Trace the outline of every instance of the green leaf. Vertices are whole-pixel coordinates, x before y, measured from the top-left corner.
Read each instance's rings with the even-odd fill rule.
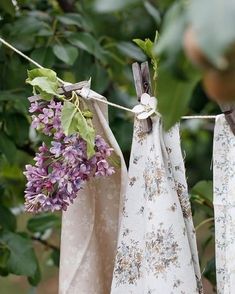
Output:
[[[28,73],[28,77],[29,81],[33,80],[34,78],[41,77],[47,77],[49,81],[56,83],[58,83],[56,71],[55,73],[53,70],[45,68],[37,68],[35,69],[30,70],[26,73]]]
[[[219,0],[213,0],[213,6],[210,0],[195,0],[189,2],[189,18],[192,25],[196,32],[198,42],[199,46],[211,61],[217,66],[222,69],[226,66],[225,62],[221,57],[226,50],[229,46],[234,44],[235,38],[234,22],[235,8],[235,2],[232,0],[223,1]]]
[[[29,277],[28,278],[29,283],[33,286],[34,286],[34,287],[38,285],[41,280],[41,273],[40,268],[38,262],[37,264],[37,268],[34,274],[35,275],[33,275]]]
[[[97,41],[91,34],[84,32],[80,32],[78,33],[74,33],[70,34],[67,38],[68,42],[69,42],[73,45],[83,50],[84,50],[93,55],[104,63],[106,62],[106,61],[103,48],[100,45]]]
[[[49,100],[51,99],[53,95],[57,96],[57,91],[58,87],[57,84],[53,83],[46,77],[36,77],[31,81],[27,81],[27,83],[33,86],[40,94],[44,99]]]
[[[59,84],[56,73],[52,70],[44,68],[39,68],[28,71],[28,78],[25,82],[33,86],[35,90],[39,93],[42,98],[46,100],[50,100],[53,96],[62,97],[62,96],[57,93],[59,85]]]
[[[136,4],[140,2],[140,0],[96,0],[95,3],[95,9],[99,12],[110,12],[123,9],[127,6],[129,5]]]
[[[16,219],[15,217],[7,207],[3,206],[0,203],[0,227],[11,231],[15,231],[16,227]]]
[[[11,232],[5,231],[0,231],[0,242],[4,244],[9,248],[10,252],[10,256],[7,262],[7,270],[11,273],[18,275],[25,275],[30,277],[34,276],[38,268],[37,260],[33,249],[31,240],[23,237],[19,234]]]
[[[152,5],[149,1],[145,1],[147,2],[144,2],[144,6],[147,11],[149,14],[150,15],[151,15],[157,25],[160,25],[161,21],[161,17],[160,13],[156,7]]]
[[[191,192],[200,196],[205,199],[209,200],[212,204],[213,198],[213,185],[212,181],[204,181],[204,180],[199,182],[192,188]]]
[[[43,214],[37,215],[32,218],[29,219],[27,225],[27,229],[31,232],[35,233],[38,232],[42,233],[48,229],[61,227],[60,226],[60,218],[56,215],[48,213],[47,214]]]
[[[5,156],[9,162],[10,163],[14,163],[17,151],[16,147],[12,140],[2,131],[0,131],[0,152],[2,152]]]
[[[9,136],[15,141],[17,145],[21,146],[25,144],[28,139],[29,129],[29,123],[25,116],[24,116],[19,113],[9,113],[9,114],[5,116],[6,131]]]
[[[65,45],[59,44],[57,44],[53,46],[53,51],[57,58],[61,60],[65,63],[69,65],[73,65],[78,56],[78,49],[70,45],[66,44]]]
[[[117,48],[125,55],[138,61],[142,61],[146,60],[145,56],[140,49],[136,46],[129,42],[118,42],[117,44]]]
[[[194,88],[200,77],[197,75],[190,77],[184,80],[178,78],[172,75],[169,68],[160,67],[159,69],[157,82],[158,102],[158,108],[160,112],[163,117],[164,125],[164,129],[169,130],[180,118],[180,117],[186,113],[188,108],[188,103],[192,94]]]
[[[92,157],[95,153],[94,147],[95,137],[95,132],[94,128],[88,125],[87,121],[80,112],[78,112],[75,114],[75,118],[77,129],[81,137],[86,141],[87,145],[87,154],[88,158]]]
[[[80,14],[74,13],[65,13],[67,14],[60,15],[56,17],[59,21],[60,22],[63,24],[68,25],[75,25],[80,28],[84,27],[83,26],[82,16]]]
[[[93,128],[87,123],[87,121],[82,114],[82,113],[77,110],[74,104],[68,101],[66,101],[63,106],[61,120],[63,130],[66,135],[70,135],[74,133],[78,132],[81,137],[86,141],[87,145],[87,154],[88,158],[89,158],[95,154],[94,146],[95,136],[95,132]]]
[[[4,244],[0,242],[0,268],[6,268],[8,260],[9,260],[10,255],[10,251],[8,247]]]
[[[70,135],[76,132],[76,122],[74,119],[74,117],[77,111],[75,105],[72,103],[68,101],[65,101],[63,105],[61,116],[61,122],[63,130],[66,136]]]
[[[149,39],[142,40],[140,39],[134,39],[133,42],[135,42],[145,53],[149,58],[153,58],[153,47],[154,43]]]
[[[36,43],[35,38],[38,35],[44,34],[44,36],[46,31],[48,36],[49,35],[53,35],[53,31],[51,30],[49,25],[47,23],[40,20],[32,14],[28,13],[29,14],[23,13],[25,14],[20,16],[22,17],[18,17],[8,23],[7,31],[6,33],[8,41],[19,50],[26,51],[30,50],[36,47],[35,44]],[[37,41],[37,46],[40,42]],[[11,2],[10,0],[8,1]]]
[[[156,95],[156,86],[157,86],[156,82],[158,74],[158,59],[155,55],[153,51],[154,47],[158,40],[158,31],[156,31],[155,36],[154,42],[153,42],[149,39],[145,39],[144,41],[140,39],[135,39],[133,40],[144,52],[151,60],[151,65],[152,63],[154,73],[153,78],[153,95]]]
[[[55,62],[55,57],[54,55],[51,47],[42,47],[34,49],[31,55],[31,58],[36,61],[40,64],[44,66],[49,68],[52,67]]]

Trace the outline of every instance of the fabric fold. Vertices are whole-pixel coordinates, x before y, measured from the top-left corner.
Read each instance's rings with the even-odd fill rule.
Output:
[[[124,200],[117,252],[113,276],[111,294],[151,294],[164,293],[171,294],[183,293],[188,294],[203,293],[200,272],[195,235],[185,177],[185,170],[181,152],[178,126],[173,127],[168,133],[163,131],[161,119],[154,116],[152,133],[148,134],[142,132],[141,123],[136,118],[135,122],[129,170],[128,183]]]
[[[120,163],[120,167],[115,168],[116,173],[109,177],[96,178],[88,182],[80,192],[74,202],[62,216],[61,251],[59,281],[59,293],[62,294],[109,294],[111,286],[112,276],[116,251],[119,222],[119,215],[126,183],[127,173],[125,163],[120,149],[108,125],[107,106],[101,103],[97,103],[89,102],[89,107],[92,111],[94,115],[93,121],[97,134],[101,135],[112,147],[117,158]]]
[[[213,173],[214,191],[213,200],[215,219],[215,232],[216,266],[217,288],[217,294],[231,294],[235,293],[235,137],[230,128],[223,114],[217,116],[215,124],[213,154]]]

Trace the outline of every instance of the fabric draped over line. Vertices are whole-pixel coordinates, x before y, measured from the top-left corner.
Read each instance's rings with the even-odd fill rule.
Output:
[[[225,119],[224,115],[218,115],[215,124],[213,154],[213,165],[214,199],[213,199],[215,219],[215,236],[216,258],[217,294],[231,294],[235,293],[235,183],[235,137]]]
[[[62,222],[59,294],[156,294],[160,293],[173,294],[182,293],[186,294],[203,293],[198,258],[195,235],[186,183],[184,164],[181,152],[178,124],[168,132],[163,132],[161,121],[157,116],[153,118],[153,131],[149,134],[143,133],[140,120],[135,119],[134,131],[128,177],[121,151],[108,125],[107,118],[107,106],[91,102],[89,106],[94,114],[94,125],[98,133],[106,139],[114,149],[116,154],[120,159],[121,165],[111,177],[95,179],[87,183],[74,202],[63,215]]]
[[[89,181],[79,193],[78,197],[63,215],[62,220],[61,249],[59,283],[59,294],[106,294],[110,293],[113,269],[116,251],[120,209],[122,202],[127,175],[126,168],[121,151],[109,127],[108,123],[107,106],[101,103],[100,104],[90,102],[89,107],[92,111],[94,115],[93,121],[97,134],[101,135],[114,148],[114,152],[117,156],[120,162],[120,168],[116,168],[116,173],[109,177],[103,177]]]
[[[121,219],[121,226],[119,234],[118,246],[113,276],[111,294],[156,294],[161,293],[172,294],[182,293],[186,294],[203,293],[198,257],[195,234],[185,176],[185,169],[180,147],[179,129],[177,125],[168,132],[163,132],[161,118],[153,117],[153,129],[150,134],[142,133],[140,121],[135,120],[134,132],[129,169],[128,184],[126,191]]]

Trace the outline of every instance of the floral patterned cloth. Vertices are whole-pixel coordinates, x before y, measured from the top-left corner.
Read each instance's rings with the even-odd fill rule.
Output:
[[[185,177],[185,170],[181,152],[178,126],[173,127],[169,132],[163,132],[161,118],[153,117],[153,129],[150,134],[142,133],[140,121],[136,120],[135,124],[129,170],[129,180],[124,201],[119,238],[111,291],[112,294],[157,294],[161,293],[170,294],[187,294],[202,293],[201,276],[199,266],[196,244],[195,235]]]
[[[101,103],[100,104],[90,102],[90,108],[94,115],[94,125],[98,134],[105,138],[113,148],[120,162],[120,168],[115,168],[116,173],[109,177],[102,177],[88,182],[75,200],[73,205],[70,205],[67,211],[63,213],[62,224],[61,247],[60,269],[59,282],[59,294],[109,294],[110,292],[117,242],[120,209],[126,184],[127,174],[126,168],[121,151],[107,123],[107,106]]]
[[[214,197],[215,229],[216,253],[217,292],[219,294],[231,294],[235,293],[235,183],[235,137],[230,128],[223,115],[219,115],[216,119],[214,134],[213,163],[214,181]]]

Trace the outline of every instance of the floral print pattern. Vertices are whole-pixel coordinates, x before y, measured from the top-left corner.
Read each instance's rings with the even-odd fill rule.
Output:
[[[161,274],[165,274],[170,266],[176,267],[180,266],[178,258],[178,253],[180,250],[179,246],[174,236],[172,226],[168,229],[164,229],[164,225],[162,222],[159,226],[159,228],[154,231],[150,232],[145,235],[146,245],[145,243],[146,249],[146,253],[145,257],[146,261],[146,272],[152,272],[156,278]]]
[[[117,261],[117,264],[114,271],[114,274],[117,278],[117,285],[128,283],[131,284],[136,284],[138,280],[139,280],[141,275],[140,268],[143,258],[143,251],[139,248],[138,243],[138,241],[135,241],[131,239],[130,241],[130,245],[126,245],[123,241],[120,246],[120,250],[118,252],[116,257]],[[125,279],[128,278],[128,280]]]
[[[153,126],[152,132],[148,134],[142,132],[141,122],[136,118],[135,122],[129,170],[129,182],[127,186],[123,206],[117,251],[112,283],[111,294],[155,294],[159,293],[174,294],[203,294],[195,234],[186,182],[184,165],[180,147],[179,129],[177,125],[168,132],[163,131],[161,119],[156,116],[152,118]]]
[[[216,257],[217,292],[219,294],[231,294],[235,293],[235,184],[234,186],[235,178],[235,137],[225,119],[224,115],[219,115],[216,119],[214,134],[213,161],[214,191],[214,196],[213,200],[215,217],[215,235]]]

